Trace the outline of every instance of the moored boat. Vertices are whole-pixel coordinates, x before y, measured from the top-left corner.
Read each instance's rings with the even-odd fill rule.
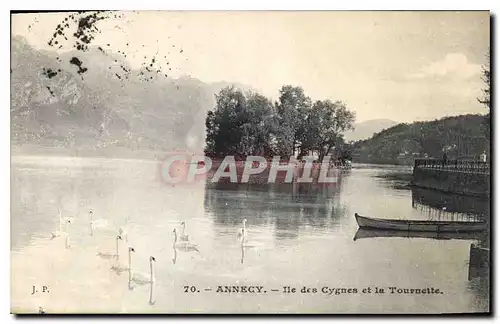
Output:
[[[484,221],[442,221],[420,220],[410,220],[388,219],[381,219],[365,217],[355,213],[355,217],[359,227],[364,228],[388,230],[408,231],[419,232],[466,232],[483,231],[487,229],[487,223]]]

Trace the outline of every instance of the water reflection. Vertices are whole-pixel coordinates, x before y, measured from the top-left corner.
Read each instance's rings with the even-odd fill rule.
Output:
[[[242,265],[244,262],[245,252],[245,248],[243,244],[242,243],[240,247],[241,251],[241,258],[240,260]]]
[[[118,234],[115,239],[115,250],[113,251],[104,251],[106,252],[99,251],[96,255],[102,259],[111,260],[119,260],[119,243],[122,239]]]
[[[128,280],[129,281],[128,286],[131,291],[137,286],[148,285],[155,282],[156,278],[155,265],[156,261],[155,257],[151,256],[149,258],[149,263],[150,269],[149,273],[141,272],[132,270],[131,266],[128,271],[129,275]]]
[[[128,283],[128,289],[130,290],[134,290],[135,287],[134,286],[132,283],[131,273],[129,270],[128,274],[129,272]]]
[[[490,219],[490,206],[489,201],[483,198],[451,194],[439,192],[432,190],[417,188],[412,188],[412,208],[418,210],[423,214],[427,215],[427,219],[434,220],[469,221],[486,221],[489,225]],[[488,247],[490,243],[490,228],[477,238],[476,243],[482,247]]]
[[[469,250],[469,264],[468,280],[472,280],[478,277],[489,277],[490,263],[490,250],[479,245],[472,243]]]
[[[243,264],[243,262],[245,259],[245,245],[243,244],[243,240],[245,239],[241,238],[240,248],[241,252],[241,254],[240,263]]]
[[[154,306],[156,303],[156,285],[154,281],[150,281],[149,284],[149,298],[148,303],[150,306]],[[134,284],[133,279],[132,281],[132,276],[129,271],[129,275],[128,284],[127,286],[130,291],[132,291],[136,288],[137,284]]]
[[[426,238],[384,238],[364,233],[366,239],[352,242],[357,227],[353,212],[376,216],[418,218],[423,211],[413,208],[411,191],[394,190],[375,178],[380,171],[373,168],[355,169],[343,176],[335,187],[320,188],[306,185],[254,186],[206,186],[194,188],[165,188],[145,180],[142,175],[132,179],[121,171],[96,171],[88,168],[77,172],[57,174],[52,170],[45,176],[43,167],[35,173],[25,173],[15,170],[19,183],[13,183],[12,235],[14,244],[12,250],[12,308],[18,312],[36,311],[39,304],[49,312],[124,312],[137,313],[155,311],[171,313],[176,312],[306,312],[365,313],[386,312],[380,305],[390,305],[395,312],[434,312],[484,311],[488,309],[488,284],[484,285],[479,276],[467,282],[468,243],[461,240],[438,240]],[[312,286],[318,283],[335,285],[344,284],[360,286],[389,285],[438,286],[448,293],[444,298],[413,300],[387,295],[382,300],[367,296],[357,296],[333,300],[319,296],[278,298],[270,295],[259,297],[258,303],[250,296],[211,296],[204,294],[184,294],[180,286],[187,284],[205,287],[234,282],[280,287],[296,283]],[[90,207],[101,217],[109,219],[111,225],[121,225],[126,212],[135,218],[129,228],[130,240],[137,249],[159,256],[157,280],[138,287],[131,278],[130,262],[120,256],[119,260],[104,261],[95,255],[99,251],[114,252],[117,227],[99,230],[97,235],[90,237],[88,227],[88,211]],[[65,212],[74,216],[76,220],[69,230],[74,248],[65,249],[63,240],[38,239],[32,236],[47,234],[58,227],[57,205],[59,196]],[[174,245],[173,229],[184,220],[189,222],[189,242],[199,243],[202,253],[185,253]],[[38,300],[25,298],[25,287],[41,283],[55,287],[51,296],[40,296]],[[254,248],[245,248],[237,238],[237,232],[247,218],[248,243],[257,243]],[[133,270],[147,271],[146,256],[139,252]],[[142,162],[134,164],[135,169],[145,168]],[[126,166],[125,162],[115,168],[121,170]]]
[[[128,271],[130,275],[130,273],[131,265],[131,254],[134,248],[128,247],[128,262],[127,266],[124,265],[120,263],[119,255],[117,251],[117,256],[116,260],[112,266],[111,269],[113,271],[118,275],[121,275],[123,272]],[[130,278],[130,276],[129,275],[129,280]]]
[[[444,211],[451,214],[456,213],[456,214],[476,216],[484,219],[490,215],[490,201],[484,198],[451,194],[425,189],[413,187],[412,190],[412,205],[416,208],[423,206],[426,206],[436,210]]]
[[[173,246],[173,252],[172,261],[175,266],[177,259],[177,248],[176,250],[175,246]]]
[[[54,232],[52,232],[51,240],[57,240],[62,241],[64,242],[64,246],[67,250],[68,249],[71,247],[70,240],[70,236],[68,232],[59,231],[57,234]]]
[[[485,240],[489,233],[485,232],[425,232],[405,231],[387,230],[365,229],[359,228],[356,233],[353,239],[355,241],[360,239],[369,238],[388,238],[392,237],[405,238],[420,238],[440,240],[460,240],[481,241]]]
[[[459,195],[414,187],[405,187],[400,184],[407,181],[412,174],[398,171],[396,172],[383,172],[375,177],[384,179],[392,187],[398,189],[411,189],[412,209],[416,210],[427,219],[432,220],[471,221],[490,221],[490,201],[485,198]],[[366,238],[396,238],[446,240],[462,240],[471,241],[469,252],[469,258],[467,263],[468,271],[469,288],[484,298],[488,296],[486,292],[489,286],[489,276],[490,266],[489,261],[490,229],[480,232],[456,233],[412,232],[404,231],[393,231],[358,229],[354,237],[354,241]]]
[[[179,251],[186,252],[190,252],[195,251],[199,253],[198,245],[193,243],[192,242],[188,240],[180,241],[178,243],[178,237],[177,230],[175,227],[173,230],[173,235],[174,239],[173,243],[174,249],[178,249]]]
[[[54,228],[58,228],[59,219],[58,209],[65,215],[69,215],[77,221],[81,219],[87,207],[92,205],[93,197],[97,197],[107,208],[112,209],[114,205],[114,200],[109,198],[114,196],[115,179],[109,176],[108,172],[99,168],[84,167],[83,165],[62,168],[48,164],[37,164],[29,165],[23,164],[11,164],[11,201],[15,202],[11,209],[11,231],[17,235],[11,235],[11,245],[14,250],[28,243],[32,238],[46,237]]]
[[[156,300],[154,292],[155,290],[155,286],[153,282],[150,282],[150,288],[149,301],[149,305],[154,305],[156,304]]]
[[[338,184],[332,185],[302,184],[268,184],[264,185],[250,184],[206,184],[204,204],[205,212],[213,217],[217,236],[224,235],[229,232],[237,233],[237,227],[247,216],[253,226],[274,226],[274,235],[277,240],[283,240],[296,239],[302,228],[326,228],[332,226],[347,215],[347,207],[340,202],[341,180]]]

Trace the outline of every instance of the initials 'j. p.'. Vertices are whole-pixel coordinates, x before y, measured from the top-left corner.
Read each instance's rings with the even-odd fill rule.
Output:
[[[42,287],[41,285],[41,292],[44,293],[45,293],[49,292],[48,287],[43,285]],[[39,291],[36,286],[33,286],[32,294],[30,295],[32,295],[39,292]]]

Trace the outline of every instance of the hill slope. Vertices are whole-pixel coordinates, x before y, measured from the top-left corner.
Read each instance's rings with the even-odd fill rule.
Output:
[[[448,158],[469,158],[476,159],[483,150],[489,150],[489,139],[485,135],[485,130],[484,126],[485,116],[481,115],[463,115],[459,116],[448,117],[437,120],[424,122],[415,122],[411,124],[402,123],[378,133],[369,139],[353,143],[353,162],[370,163],[387,163],[391,164],[412,163],[414,158],[423,157],[441,158],[446,150]]]

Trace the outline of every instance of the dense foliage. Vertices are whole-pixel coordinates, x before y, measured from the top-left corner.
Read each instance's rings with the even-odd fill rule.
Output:
[[[353,161],[367,163],[389,163],[393,164],[412,163],[414,158],[424,157],[435,158],[442,158],[446,151],[447,158],[477,159],[480,154],[489,147],[489,138],[484,134],[484,115],[461,115],[463,116],[446,117],[438,120],[423,122],[415,122],[410,124],[402,123],[378,133],[368,140],[360,141],[353,144]]]
[[[484,83],[483,94],[481,98],[478,98],[478,101],[484,105],[489,110],[484,120],[484,129],[486,137],[490,137],[490,126],[491,94],[491,80],[490,57],[490,52],[488,52],[486,56],[487,60],[487,64],[482,66],[482,79]]]
[[[490,53],[487,53],[486,57],[487,59],[487,64],[482,66],[482,79],[485,85],[482,98],[478,98],[479,102],[485,105],[488,110],[488,113],[491,108],[491,100],[490,96],[491,86],[491,81],[490,60]]]
[[[314,102],[305,95],[302,88],[286,85],[280,89],[278,101],[273,104],[269,99],[255,92],[244,93],[240,90],[230,87],[222,89],[216,97],[216,106],[213,111],[208,111],[206,119],[206,144],[205,153],[212,157],[220,157],[231,155],[241,158],[251,155],[267,156],[276,155],[287,157],[294,155],[300,157],[315,152],[320,160],[326,155],[340,150],[344,143],[342,132],[352,129],[355,119],[354,113],[348,110],[345,104],[341,101],[319,100]]]

